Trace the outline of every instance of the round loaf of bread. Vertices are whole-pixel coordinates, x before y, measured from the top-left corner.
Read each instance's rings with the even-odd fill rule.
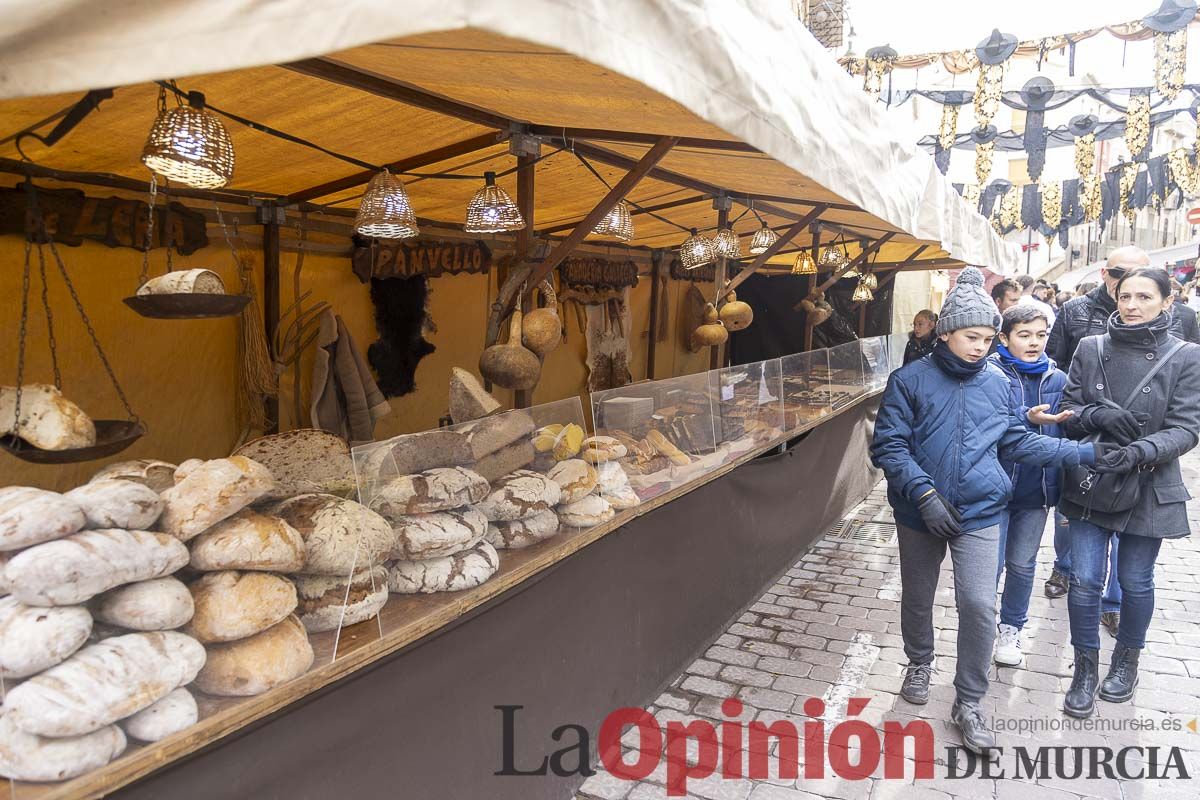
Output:
[[[262,464],[269,470],[275,481],[275,486],[263,499],[275,500],[310,492],[322,492],[345,496],[351,495],[355,489],[354,467],[348,443],[341,437],[327,431],[316,429],[296,429],[251,440],[236,449],[234,455],[245,456]]]
[[[146,742],[156,742],[166,737],[189,727],[197,722],[199,715],[196,700],[186,688],[179,687],[153,704],[120,722],[120,727],[132,738]]]
[[[51,608],[26,606],[11,597],[0,598],[0,678],[20,678],[33,675],[62,662],[85,643],[92,630],[92,617],[84,607],[76,606]]]
[[[12,434],[40,449],[55,451],[89,447],[96,444],[96,433],[94,423],[79,406],[65,397],[57,387],[51,384],[24,384],[21,391],[20,420],[17,426],[16,386],[0,386],[0,435]]]
[[[614,461],[597,464],[596,469],[601,493],[620,489],[629,486],[629,477],[621,463]]]
[[[474,547],[449,556],[419,561],[393,561],[388,564],[388,587],[391,592],[402,594],[427,593],[464,590],[480,585],[494,574],[499,566],[499,556],[494,547],[485,540]]]
[[[406,516],[393,523],[395,541],[389,559],[416,560],[445,556],[472,547],[486,535],[488,521],[484,514],[476,508],[467,507],[458,510]]]
[[[73,501],[58,493],[30,487],[10,486],[0,490],[0,551],[12,551],[73,534],[84,527],[86,520],[83,510]]]
[[[231,456],[230,458],[210,460],[185,471],[182,464],[176,474],[177,483],[162,493],[164,507],[158,526],[161,530],[185,542],[217,523],[231,516],[260,498],[274,487],[274,482],[267,468],[244,456]]]
[[[560,487],[560,503],[570,503],[581,499],[594,491],[598,484],[598,478],[597,469],[581,459],[576,458],[557,462],[546,475]]]
[[[558,484],[548,476],[528,470],[518,470],[499,479],[485,498],[478,502],[477,507],[489,521],[510,521],[525,518],[552,509],[560,501],[561,491]]]
[[[611,519],[615,513],[611,505],[601,496],[592,494],[574,503],[567,504],[559,507],[558,512],[561,523],[573,527],[590,527]]]
[[[641,500],[631,486],[627,485],[617,489],[602,491],[600,496],[611,505],[614,510],[626,510],[640,505]]]
[[[9,715],[0,717],[0,775],[13,781],[46,782],[62,781],[77,777],[104,766],[123,752],[127,744],[125,734],[116,725],[108,725],[84,735],[63,737],[43,737],[22,731]]]
[[[558,515],[551,509],[524,519],[506,522],[498,522],[488,525],[487,541],[498,549],[517,549],[526,547],[556,535],[559,529]]]
[[[207,648],[208,659],[196,678],[196,685],[201,691],[218,696],[253,696],[267,691],[305,673],[313,663],[314,654],[304,627],[295,616],[289,616],[277,625],[248,638],[228,643],[211,645]]]
[[[433,468],[417,474],[398,477],[380,485],[370,503],[370,507],[389,519],[396,520],[406,515],[441,511],[453,509],[479,502],[488,493],[489,487],[485,479],[471,470],[463,467]]]
[[[251,509],[244,509],[206,530],[190,542],[190,566],[198,571],[239,570],[256,570],[289,573],[299,572],[305,564],[305,544],[302,535],[284,520],[274,516],[267,516]]]
[[[627,454],[627,448],[614,437],[598,435],[583,440],[581,448],[580,455],[587,462],[597,464],[617,459],[623,457]]]
[[[304,540],[306,556],[302,573],[344,577],[356,571],[383,563],[392,550],[396,537],[391,524],[379,514],[356,502],[328,494],[312,493],[290,498],[270,507],[267,513],[279,517],[299,532]]]
[[[151,459],[139,459],[111,463],[92,475],[91,482],[112,479],[118,479],[139,483],[159,493],[174,485],[176,465],[163,461]]]
[[[302,624],[311,633],[336,629],[340,626],[352,625],[375,617],[388,600],[387,569],[381,565],[354,574],[349,580],[332,576],[297,576],[295,580],[299,599],[297,613]]]
[[[120,528],[138,530],[148,530],[158,518],[163,508],[163,501],[157,492],[141,483],[117,479],[104,479],[85,484],[63,495],[76,503],[85,515],[87,528]]]
[[[136,631],[169,630],[183,626],[192,618],[194,611],[193,599],[188,587],[174,577],[165,577],[129,584],[107,591],[93,599],[89,605],[93,615],[98,621]]]
[[[189,586],[196,610],[184,632],[204,643],[226,642],[248,637],[265,630],[287,618],[297,607],[297,596],[294,584],[286,578],[271,573],[224,571],[204,574]]]

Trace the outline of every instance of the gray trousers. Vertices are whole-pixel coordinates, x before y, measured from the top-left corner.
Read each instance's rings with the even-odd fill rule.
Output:
[[[957,666],[954,684],[959,701],[978,703],[988,691],[988,675],[996,630],[996,574],[998,567],[999,525],[969,532],[947,540],[897,524],[902,584],[901,627],[905,653],[911,663],[921,664],[933,661],[935,638],[932,610],[942,564],[948,547],[951,553],[956,603],[958,615]]]

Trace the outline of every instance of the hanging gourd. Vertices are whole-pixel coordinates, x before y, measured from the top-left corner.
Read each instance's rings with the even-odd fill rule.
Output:
[[[716,307],[711,303],[707,303],[704,310],[703,322],[692,334],[692,340],[699,347],[713,347],[723,345],[728,340],[728,331],[721,321]]]
[[[747,328],[753,321],[753,310],[749,304],[737,299],[736,293],[731,291],[728,295],[728,300],[721,308],[719,314],[720,320],[728,331],[738,331]]]
[[[510,320],[508,341],[503,344],[496,344],[487,348],[480,357],[479,366],[480,373],[484,378],[501,387],[516,390],[532,389],[540,379],[541,362],[533,352],[522,345],[522,313],[519,309],[514,311]]]
[[[522,323],[522,341],[525,347],[539,357],[544,357],[558,346],[562,337],[562,327],[557,308],[557,298],[551,281],[548,277],[538,287],[546,306],[534,309],[524,316]]]

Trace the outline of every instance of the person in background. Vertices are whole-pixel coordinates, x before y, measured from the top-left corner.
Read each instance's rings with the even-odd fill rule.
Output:
[[[1052,308],[1035,294],[1035,290],[1043,293],[1045,285],[1037,282],[1030,275],[1019,275],[1016,280],[1022,290],[1022,294],[1017,304],[1031,305],[1038,308],[1044,312],[1053,325],[1056,315]]]
[[[1056,310],[1060,310],[1065,304],[1069,300],[1074,296],[1071,293],[1066,291],[1060,291],[1055,296],[1053,305],[1056,307]]]
[[[938,315],[930,309],[923,309],[916,314],[913,321],[913,329],[910,333],[908,342],[905,348],[903,363],[907,364],[931,353],[936,342],[935,327],[938,320]]]
[[[1072,564],[1068,606],[1072,646],[1075,652],[1075,672],[1063,705],[1065,713],[1082,719],[1093,714],[1096,695],[1109,702],[1129,701],[1138,683],[1138,663],[1154,609],[1154,567],[1163,540],[1190,536],[1187,502],[1191,497],[1177,460],[1200,442],[1200,347],[1170,335],[1170,307],[1173,302],[1168,276],[1162,269],[1143,267],[1128,271],[1115,285],[1117,313],[1110,318],[1106,335],[1091,337],[1078,348],[1068,376],[1062,407],[1075,413],[1063,421],[1063,430],[1074,439],[1098,434],[1102,440],[1122,445],[1097,456],[1096,471],[1137,472],[1141,489],[1133,506],[1125,511],[1100,512],[1067,486],[1059,508],[1070,518]],[[1121,612],[1110,668],[1101,684],[1098,673],[1100,600],[1109,544],[1118,532],[1121,539],[1117,575],[1122,591]]]
[[[1183,294],[1183,285],[1177,280],[1171,277],[1170,282],[1171,289],[1175,299],[1173,306],[1184,299]]]
[[[1023,661],[1021,632],[1026,623],[1036,568],[1036,560],[1049,511],[1059,502],[1060,470],[1010,462],[1001,455],[1000,463],[1012,484],[1012,494],[1007,513],[1000,523],[998,581],[1006,569],[994,660],[998,665],[1017,666]],[[1040,309],[1027,305],[1016,305],[1003,313],[999,349],[988,358],[1008,379],[1014,403],[1027,429],[1046,436],[1061,437],[1059,425],[1071,412],[1059,413],[1058,407],[1068,378],[1044,353],[1050,324]]]
[[[1083,296],[1087,294],[1098,286],[1098,282],[1092,281],[1088,281],[1079,284],[1076,288],[1074,294],[1075,297]]]
[[[1093,463],[1103,446],[1041,436],[1029,430],[1014,408],[1008,380],[984,358],[1002,320],[984,287],[980,270],[967,266],[947,296],[935,329],[939,339],[932,354],[891,373],[879,409],[871,450],[872,462],[884,471],[898,530],[901,578],[901,626],[907,665],[900,693],[911,704],[927,703],[934,650],[933,606],[942,564],[948,549],[952,557],[958,622],[955,699],[950,715],[968,749],[995,759],[995,740],[980,702],[988,691],[988,673],[996,632],[995,614],[999,527],[1010,498],[1011,484],[1000,468],[999,457],[1025,464],[1062,466]]]
[[[1021,286],[1015,281],[1006,277],[991,288],[991,296],[998,310],[1002,314],[1008,308],[1017,304],[1021,297]]]

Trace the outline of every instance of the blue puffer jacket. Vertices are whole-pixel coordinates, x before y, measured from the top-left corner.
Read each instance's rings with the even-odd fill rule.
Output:
[[[1000,465],[999,457],[1025,464],[1067,466],[1094,461],[1094,449],[1088,444],[1042,436],[1031,432],[1017,415],[1008,379],[991,363],[965,381],[950,377],[928,357],[900,368],[890,376],[879,410],[871,451],[873,463],[886,473],[889,499],[898,522],[915,530],[926,531],[916,501],[933,487],[963,515],[963,531],[977,530],[998,524],[1011,498],[1011,480]]]
[[[1054,361],[1050,358],[1050,367],[1044,374],[1024,374],[1004,362],[997,353],[988,359],[1005,374],[1009,381],[1017,413],[1028,429],[1046,436],[1060,438],[1064,435],[1057,424],[1034,426],[1028,420],[1026,412],[1035,405],[1049,404],[1049,413],[1058,414],[1067,379],[1066,374],[1056,368]],[[1056,506],[1060,497],[1060,481],[1061,471],[1057,468],[1038,468],[1012,462],[1001,456],[1001,466],[1009,476],[1013,486],[1010,508],[1038,508]]]

